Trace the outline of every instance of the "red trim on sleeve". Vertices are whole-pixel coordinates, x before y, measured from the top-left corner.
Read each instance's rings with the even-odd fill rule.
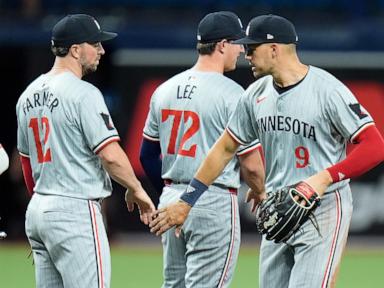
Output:
[[[384,161],[384,140],[376,126],[368,126],[356,135],[353,140],[356,146],[344,160],[328,168],[327,169],[331,176],[334,182],[338,182],[350,178],[358,177]]]
[[[234,141],[242,145],[247,145],[243,142],[238,138],[234,135],[232,131],[229,131],[231,130],[227,127],[225,130],[230,136]]]
[[[25,182],[28,192],[29,196],[32,196],[34,192],[33,190],[35,185],[35,183],[32,174],[32,170],[30,162],[30,160],[28,157],[21,155],[20,154],[20,159]]]
[[[237,156],[242,156],[247,154],[255,150],[255,149],[259,149],[260,151],[260,147],[258,147],[262,145],[259,143],[251,147],[246,148],[241,151],[237,153]]]
[[[108,145],[111,143],[115,142],[119,142],[120,140],[120,138],[118,137],[113,137],[115,138],[111,138],[109,139],[105,142],[100,145],[95,152],[95,154],[97,154],[102,150]]]

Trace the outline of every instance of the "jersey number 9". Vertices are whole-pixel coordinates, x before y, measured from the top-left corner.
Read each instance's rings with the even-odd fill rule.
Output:
[[[295,149],[296,163],[296,168],[302,168],[306,167],[309,163],[309,152],[307,148],[303,146],[299,146]]]

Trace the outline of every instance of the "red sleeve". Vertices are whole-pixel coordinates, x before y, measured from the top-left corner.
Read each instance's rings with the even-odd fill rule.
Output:
[[[35,185],[34,180],[32,176],[32,171],[31,167],[30,160],[28,157],[21,155],[20,154],[20,159],[22,167],[22,169],[24,177],[25,184],[26,184],[29,195],[30,196],[32,196],[34,191],[33,190],[33,189]]]
[[[357,177],[365,173],[382,162],[384,159],[384,140],[376,126],[368,126],[367,128],[361,131],[358,135],[354,137],[355,148],[347,156],[344,160],[328,168],[327,169],[331,176],[334,183],[345,179]]]

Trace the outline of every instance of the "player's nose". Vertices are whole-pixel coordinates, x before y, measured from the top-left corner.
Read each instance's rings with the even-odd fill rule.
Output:
[[[99,50],[99,54],[104,55],[105,53],[105,51],[101,43],[100,42]]]

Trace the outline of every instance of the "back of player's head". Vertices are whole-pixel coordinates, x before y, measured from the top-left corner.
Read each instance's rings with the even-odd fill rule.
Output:
[[[200,22],[198,26],[197,37],[197,41],[201,43],[205,43],[218,42],[224,39],[229,40],[236,40],[242,38],[244,34],[243,26],[240,19],[235,13],[228,11],[220,11],[207,14]]]
[[[229,40],[234,40],[239,39],[245,35],[243,28],[242,23],[238,16],[232,12],[228,11],[220,11],[207,14],[199,23],[197,31],[197,50],[200,55],[208,55],[212,54],[215,50],[216,44],[224,39]]]
[[[63,18],[53,27],[52,32],[51,43],[52,47],[62,48],[63,52],[66,48],[70,48],[73,44],[79,44],[87,42],[91,44],[106,41],[114,38],[118,35],[116,33],[103,31],[98,23],[95,18],[89,15],[83,14],[71,14],[73,15],[68,15]]]

